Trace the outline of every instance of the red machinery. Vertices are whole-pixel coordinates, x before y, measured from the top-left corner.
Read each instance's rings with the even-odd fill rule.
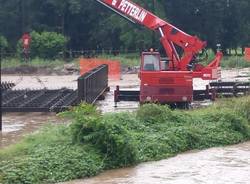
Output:
[[[189,35],[167,22],[163,20],[136,4],[128,0],[95,0],[97,1],[130,21],[144,26],[152,30],[160,33],[161,38],[160,40],[165,50],[168,60],[169,61],[162,61],[159,53],[154,51],[150,52],[143,52],[141,56],[141,67],[139,75],[141,80],[140,91],[140,102],[143,103],[149,101],[153,102],[168,103],[188,104],[188,103],[192,102],[193,96],[193,78],[201,78],[205,80],[211,80],[218,79],[220,71],[220,62],[223,56],[221,52],[217,52],[215,59],[207,66],[203,66],[199,64],[197,59],[198,55],[206,46],[206,42],[201,41],[198,37]],[[181,58],[176,50],[176,46],[180,47],[184,51]]]

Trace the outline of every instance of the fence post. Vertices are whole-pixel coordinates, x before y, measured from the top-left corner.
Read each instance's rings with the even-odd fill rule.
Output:
[[[85,94],[84,93],[85,89],[84,82],[85,80],[83,76],[82,76],[78,78],[78,103],[80,103],[84,101],[85,99]]]
[[[1,108],[0,111],[1,109],[0,116],[0,131],[2,131],[2,88],[1,91],[1,95],[0,100],[1,104]],[[2,62],[2,48],[0,44],[0,62]]]

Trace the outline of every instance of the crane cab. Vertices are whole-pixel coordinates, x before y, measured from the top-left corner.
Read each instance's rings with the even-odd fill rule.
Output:
[[[143,52],[141,56],[141,70],[146,71],[167,71],[168,69],[168,61],[165,57],[165,59],[161,58],[160,53],[158,52]]]
[[[142,103],[153,102],[157,102],[163,104],[168,104],[187,105],[192,101],[193,97],[193,85],[192,72],[188,71],[173,71],[168,69],[169,65],[167,59],[161,59],[159,52],[143,52],[141,56],[141,65],[140,70],[139,77],[141,81],[140,90],[140,102]]]

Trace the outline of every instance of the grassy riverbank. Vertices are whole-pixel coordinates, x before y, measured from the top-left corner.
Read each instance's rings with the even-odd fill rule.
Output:
[[[73,63],[77,66],[79,63],[79,59],[74,59],[68,62],[66,62],[61,59],[51,60],[47,59],[35,58],[26,63],[27,62],[21,62],[20,59],[16,58],[6,58],[8,59],[3,59],[1,62],[1,68],[3,69],[17,67],[23,66],[38,67],[36,68],[43,67],[48,67],[50,68],[63,66],[65,64],[69,63]],[[101,55],[97,57],[100,58],[109,59],[113,60],[120,61],[122,66],[126,68],[127,67],[135,67],[140,65],[140,57],[139,53],[135,53],[137,54],[121,54],[117,56],[109,55]],[[223,57],[223,59],[221,63],[222,68],[228,69],[233,68],[243,68],[250,67],[250,62],[248,62],[241,56],[232,56],[228,57]],[[209,64],[214,57],[213,53],[209,52],[209,56],[208,60],[203,63],[205,65]]]
[[[72,118],[72,124],[68,126],[63,125],[46,127],[37,134],[31,135],[26,138],[18,144],[0,151],[0,183],[52,183],[86,177],[95,175],[106,169],[123,167],[151,160],[157,160],[169,157],[188,150],[197,149],[202,149],[217,146],[222,146],[242,142],[250,139],[250,96],[238,99],[233,99],[221,100],[211,107],[207,108],[184,112],[179,110],[173,111],[163,106],[153,105],[146,105],[140,108],[137,112],[131,113],[114,113],[102,115],[93,107],[84,105],[80,106],[69,112],[63,114]]]
[[[21,59],[17,58],[6,58],[8,59],[3,59],[1,62],[1,68],[3,69],[17,67],[23,66],[38,67],[54,67],[63,66],[66,62],[62,60],[53,60],[37,58],[31,59],[31,60],[27,62],[21,61]]]

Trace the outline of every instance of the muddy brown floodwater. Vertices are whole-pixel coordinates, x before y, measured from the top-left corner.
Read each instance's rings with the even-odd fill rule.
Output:
[[[46,124],[53,123],[53,124],[62,123],[66,123],[66,120],[60,119],[62,118],[57,117],[55,113],[6,113],[8,114],[3,114],[2,120],[3,124],[3,130],[0,134],[0,149],[8,146],[12,144],[16,143],[22,139],[25,135],[33,133]]]
[[[95,177],[89,179],[70,181],[63,184],[201,184],[250,184],[250,142],[241,144],[222,148],[214,148],[202,151],[194,151],[178,155],[178,156],[165,160],[141,164],[135,167],[108,171]]]

